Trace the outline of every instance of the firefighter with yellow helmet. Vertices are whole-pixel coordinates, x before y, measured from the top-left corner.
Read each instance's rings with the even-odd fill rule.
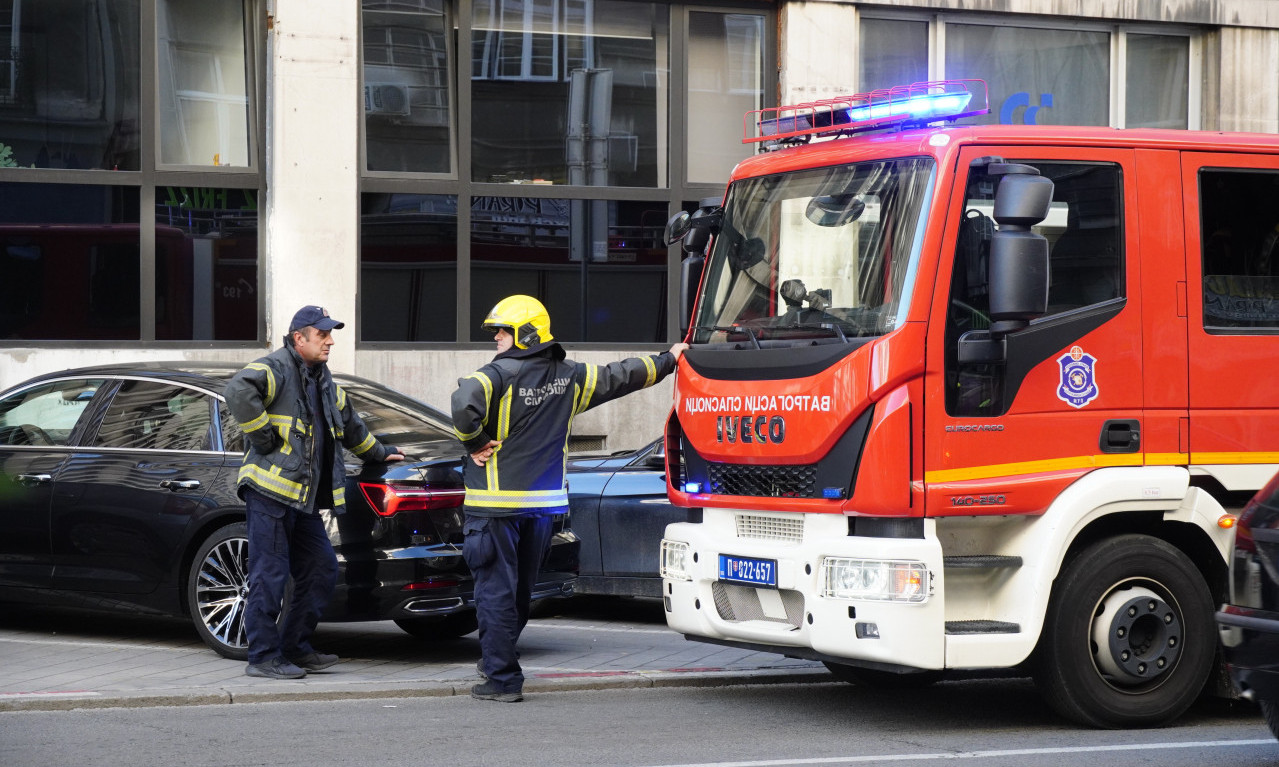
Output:
[[[528,619],[531,590],[550,543],[554,517],[569,511],[565,472],[571,421],[577,414],[620,396],[654,385],[671,373],[688,344],[677,343],[667,352],[600,365],[572,362],[552,336],[548,311],[536,298],[517,294],[501,300],[483,321],[483,327],[494,332],[498,353],[490,363],[460,380],[451,400],[454,429],[470,457],[464,471],[466,489],[463,556],[473,575],[482,656],[479,667],[486,680],[471,689],[473,698],[510,702],[522,700],[523,677],[515,645]]]

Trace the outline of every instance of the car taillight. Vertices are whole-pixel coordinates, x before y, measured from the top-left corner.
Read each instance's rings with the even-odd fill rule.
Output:
[[[415,511],[462,507],[466,491],[460,488],[440,489],[431,489],[426,487],[360,482],[359,487],[371,506],[379,516],[389,517],[405,511]]]

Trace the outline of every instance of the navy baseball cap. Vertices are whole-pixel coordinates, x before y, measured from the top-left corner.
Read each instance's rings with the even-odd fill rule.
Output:
[[[289,333],[310,326],[325,331],[344,328],[344,323],[331,318],[326,310],[319,306],[305,306],[295,314],[289,327]]]

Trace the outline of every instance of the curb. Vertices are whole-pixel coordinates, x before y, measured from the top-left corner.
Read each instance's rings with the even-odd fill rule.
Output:
[[[356,681],[348,684],[323,683],[316,685],[287,681],[271,682],[273,689],[174,689],[161,691],[22,693],[0,694],[0,712],[33,711],[63,711],[91,709],[218,705],[277,702],[322,701],[467,696],[476,679],[460,683],[455,681],[388,684]],[[772,684],[829,683],[834,679],[827,671],[770,669],[758,671],[694,671],[617,672],[532,675],[526,681],[524,692],[533,694],[625,689],[692,687],[702,688]]]

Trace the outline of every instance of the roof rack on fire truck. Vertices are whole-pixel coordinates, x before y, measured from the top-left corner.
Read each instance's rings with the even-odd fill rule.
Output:
[[[814,137],[831,137],[875,130],[899,129],[941,122],[951,122],[965,117],[989,113],[987,84],[982,80],[969,79],[920,82],[825,100],[753,110],[745,114],[743,143],[762,143],[765,150],[811,141]]]

